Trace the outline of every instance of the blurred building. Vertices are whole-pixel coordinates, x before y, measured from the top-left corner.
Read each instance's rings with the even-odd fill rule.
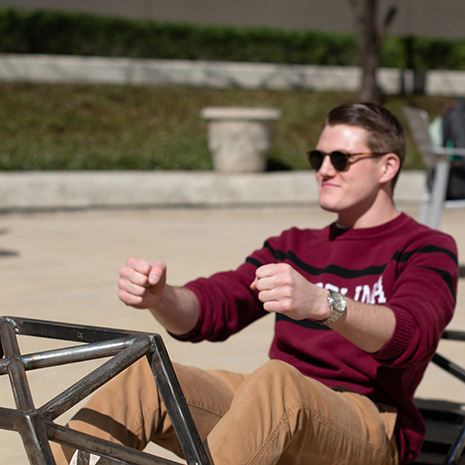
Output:
[[[287,29],[308,29],[334,31],[353,31],[353,17],[347,0],[237,0],[233,1],[217,0],[0,0],[0,6],[27,9],[45,9],[71,12],[76,11],[138,19],[151,19],[170,22],[181,22],[216,25],[260,26]],[[401,0],[399,13],[391,33],[398,35],[417,35],[448,38],[465,38],[463,25],[465,18],[465,0]],[[393,2],[388,0],[379,0],[381,14]]]

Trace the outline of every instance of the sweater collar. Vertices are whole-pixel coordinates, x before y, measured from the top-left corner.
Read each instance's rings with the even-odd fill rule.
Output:
[[[400,227],[402,227],[409,218],[405,213],[400,213],[397,217],[390,221],[378,226],[370,228],[348,228],[341,226],[336,222],[329,225],[329,232],[331,241],[340,238],[348,239],[367,238],[372,238],[385,235]]]

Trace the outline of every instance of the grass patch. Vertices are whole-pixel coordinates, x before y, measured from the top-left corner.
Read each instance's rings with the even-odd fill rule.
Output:
[[[282,117],[277,123],[269,155],[270,169],[307,169],[304,153],[315,145],[325,116],[329,109],[341,103],[355,101],[357,95],[345,93],[321,93],[301,91],[227,90],[144,86],[60,85],[0,83],[0,169],[4,171],[13,170],[210,170],[212,166],[207,143],[206,124],[199,114],[202,108],[208,106],[258,106],[278,108],[282,111]],[[385,105],[403,121],[402,106],[413,105],[426,109],[432,116],[439,114],[451,98],[418,96],[386,98]],[[413,143],[410,139],[405,168],[421,168],[421,161]]]

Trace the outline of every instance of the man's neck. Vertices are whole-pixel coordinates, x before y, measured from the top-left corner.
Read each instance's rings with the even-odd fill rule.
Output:
[[[358,206],[358,208],[350,211],[339,212],[337,223],[341,226],[358,229],[363,228],[370,228],[382,225],[391,221],[397,217],[399,213],[391,197],[381,194],[376,200],[365,208]]]

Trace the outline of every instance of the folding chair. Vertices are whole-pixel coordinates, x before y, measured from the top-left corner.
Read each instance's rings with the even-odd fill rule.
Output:
[[[441,218],[443,209],[458,208],[465,208],[465,200],[446,200],[446,195],[451,161],[451,157],[465,156],[465,149],[461,148],[450,148],[434,146],[429,131],[429,117],[427,112],[417,108],[409,107],[405,107],[404,112],[406,116],[409,128],[421,155],[426,172],[426,179],[425,186],[421,201],[420,212],[420,222],[436,229],[440,227]]]

